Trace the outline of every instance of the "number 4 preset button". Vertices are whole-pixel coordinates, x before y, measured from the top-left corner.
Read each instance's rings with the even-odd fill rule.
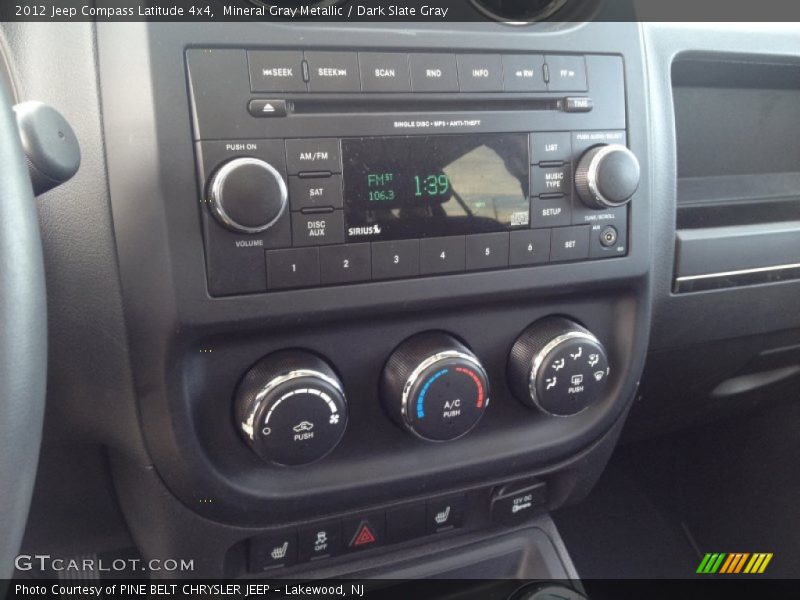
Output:
[[[420,271],[421,275],[460,272],[465,271],[465,236],[457,236],[453,237],[431,238],[420,240]]]

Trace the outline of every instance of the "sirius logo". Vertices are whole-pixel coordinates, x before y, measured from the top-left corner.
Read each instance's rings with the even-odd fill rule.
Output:
[[[382,230],[379,224],[363,227],[352,227],[348,229],[348,236],[358,236],[379,235]]]

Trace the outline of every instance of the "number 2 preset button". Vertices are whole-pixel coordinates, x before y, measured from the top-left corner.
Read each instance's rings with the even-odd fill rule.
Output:
[[[320,258],[321,284],[334,284],[367,281],[371,279],[371,247],[369,243],[361,243],[327,247],[322,250]]]
[[[430,238],[420,240],[420,271],[421,275],[460,272],[465,271],[465,236],[456,236],[452,237]]]
[[[266,251],[267,273],[267,290],[276,290],[314,286],[320,284],[320,273],[319,252],[318,248],[297,248],[293,249],[270,250]]]
[[[419,240],[406,240],[379,242],[372,242],[372,273],[373,279],[387,279],[409,277],[419,275],[420,266],[419,253]]]

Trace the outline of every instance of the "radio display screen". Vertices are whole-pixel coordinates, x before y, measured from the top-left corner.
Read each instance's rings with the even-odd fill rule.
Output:
[[[342,140],[345,221],[347,242],[417,238],[503,231],[528,227],[530,220],[528,135],[523,133],[505,134],[455,135],[399,137],[346,138]]]

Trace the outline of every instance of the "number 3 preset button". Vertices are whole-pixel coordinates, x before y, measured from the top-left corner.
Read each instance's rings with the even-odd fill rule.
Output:
[[[420,265],[419,240],[408,240],[377,242],[372,242],[372,271],[373,279],[387,279],[409,277],[419,275]]]

